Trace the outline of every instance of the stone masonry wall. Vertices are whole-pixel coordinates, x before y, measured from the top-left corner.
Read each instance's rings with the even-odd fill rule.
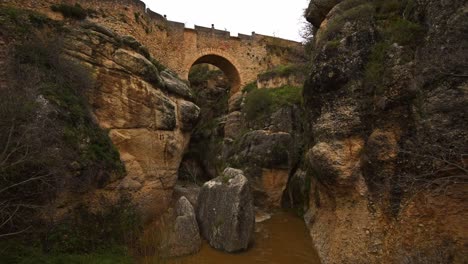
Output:
[[[189,70],[196,60],[204,55],[211,54],[227,59],[237,69],[240,81],[232,89],[233,94],[242,86],[255,80],[258,74],[281,64],[288,64],[302,53],[302,45],[297,42],[256,34],[231,37],[229,32],[197,26],[193,29],[186,29],[184,24],[167,20],[162,16],[146,8],[145,4],[138,0],[43,0],[39,1],[25,0],[1,0],[7,4],[35,10],[45,14],[54,19],[63,19],[60,13],[52,12],[50,8],[52,4],[63,3],[71,5],[78,3],[84,8],[94,10],[95,14],[86,19],[102,25],[121,35],[131,35],[148,48],[150,53],[162,63],[178,74],[182,79],[187,79]]]

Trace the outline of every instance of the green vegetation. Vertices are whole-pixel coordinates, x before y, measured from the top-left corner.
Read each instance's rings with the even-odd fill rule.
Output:
[[[44,253],[39,247],[27,247],[16,243],[12,243],[12,241],[8,241],[0,244],[2,248],[0,255],[0,262],[3,263],[28,264],[34,264],[38,263],[45,264],[65,264],[63,263],[72,264],[129,264],[134,263],[133,259],[128,255],[125,248],[117,247],[87,254],[55,253]]]
[[[305,65],[296,64],[292,64],[290,65],[280,65],[273,69],[264,73],[258,75],[258,79],[261,81],[263,80],[267,80],[276,77],[285,77],[293,75],[295,76],[300,75],[304,75],[307,73],[307,69]]]
[[[419,43],[423,38],[425,32],[423,26],[403,18],[405,12],[410,12],[414,7],[414,2],[410,0],[393,0],[391,1],[379,1],[374,4],[377,12],[376,20],[381,38],[379,42],[375,44],[371,51],[369,58],[364,70],[364,79],[366,86],[370,88],[374,93],[379,94],[384,93],[383,81],[387,75],[385,66],[387,55],[390,50],[392,44],[396,43],[406,48],[403,51],[401,64],[409,60],[414,56],[414,50]]]
[[[257,82],[255,81],[253,82],[252,82],[248,84],[242,88],[242,93],[249,93],[254,90],[257,89]]]
[[[119,263],[113,255],[121,256],[122,263],[127,263],[123,249],[115,253],[110,253],[135,236],[139,229],[139,221],[131,204],[122,202],[115,206],[110,204],[104,205],[104,211],[94,213],[84,206],[69,213],[64,221],[58,222],[53,212],[44,211],[44,205],[51,204],[63,191],[78,195],[94,188],[100,188],[116,177],[122,176],[125,172],[118,153],[106,133],[92,119],[85,93],[94,86],[93,79],[88,69],[63,56],[60,36],[61,25],[33,12],[0,7],[0,28],[5,35],[15,39],[16,46],[8,52],[8,75],[9,85],[2,93],[0,104],[0,176],[0,235],[16,239],[6,241],[0,252],[0,263]],[[89,253],[102,248],[102,253]],[[36,29],[47,27],[43,32]]]
[[[122,198],[117,204],[113,205],[105,200],[100,202],[101,211],[92,212],[85,206],[79,206],[74,210],[72,214],[58,224],[53,226],[47,233],[43,243],[51,252],[60,253],[87,253],[110,249],[131,243],[137,239],[141,231],[141,221],[136,211],[134,206],[129,199]]]
[[[327,42],[327,45],[326,43],[327,48],[332,49],[337,49],[340,45],[341,41],[340,43],[340,40],[336,39],[337,40],[332,40]]]
[[[206,82],[210,79],[216,78],[222,76],[223,76],[223,72],[219,70],[211,70],[207,64],[200,64],[192,67],[190,72],[189,75],[189,80],[193,87],[194,86],[198,86],[206,84]]]
[[[59,56],[61,47],[57,45],[61,41],[57,40],[49,42],[38,39],[33,42],[25,43],[16,47],[15,57],[18,62],[17,66],[19,71],[24,68],[31,70],[31,68],[40,75],[39,92],[51,103],[57,107],[58,111],[58,118],[63,126],[63,137],[64,141],[79,157],[79,163],[86,167],[93,167],[97,170],[116,171],[122,175],[124,172],[124,168],[120,160],[119,154],[111,142],[107,134],[103,131],[92,121],[86,99],[83,93],[85,89],[89,89],[94,85],[91,77],[87,70],[73,62]]]
[[[51,5],[51,10],[55,12],[60,12],[64,17],[69,18],[80,20],[84,20],[88,15],[88,11],[84,9],[77,3],[73,6],[65,4]]]
[[[378,42],[372,49],[371,54],[367,63],[365,69],[364,77],[366,84],[378,88],[375,90],[381,90],[382,78],[384,74],[385,68],[384,64],[389,47],[390,49],[390,44],[383,42]]]
[[[283,86],[285,87],[270,89],[254,89],[247,94],[244,108],[243,109],[247,120],[250,121],[256,120],[267,116],[282,107],[295,104],[298,105],[302,103],[302,87]]]
[[[414,46],[418,44],[422,39],[425,32],[422,26],[420,25],[400,17],[396,17],[385,23],[383,30],[384,38],[393,43],[397,43],[400,45],[409,45]]]
[[[192,67],[189,76],[190,85],[195,96],[195,102],[200,108],[200,118],[198,123],[193,130],[191,142],[187,152],[184,157],[184,161],[179,171],[181,172],[180,177],[195,183],[200,184],[209,179],[218,175],[224,167],[224,163],[221,158],[223,147],[223,143],[222,116],[227,114],[229,95],[229,83],[221,70],[211,65],[205,64],[197,64]]]
[[[320,32],[319,38],[327,41],[335,39],[339,36],[340,31],[343,27],[347,21],[367,21],[373,17],[375,13],[375,8],[372,3],[365,1],[361,1],[347,1],[342,3],[341,6],[339,15],[334,16],[327,24],[325,28],[322,30]]]

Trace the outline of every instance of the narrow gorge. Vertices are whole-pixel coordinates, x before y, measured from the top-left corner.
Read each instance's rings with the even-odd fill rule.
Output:
[[[226,30],[197,26],[190,28],[154,11],[138,0],[0,0],[0,263],[308,263],[312,264],[371,263],[468,263],[467,143],[468,7],[464,0],[310,0],[304,10],[303,43],[256,33],[234,36]]]

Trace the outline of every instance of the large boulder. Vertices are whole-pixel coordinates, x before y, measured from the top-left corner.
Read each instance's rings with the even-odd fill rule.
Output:
[[[170,92],[180,96],[187,99],[191,100],[193,99],[193,95],[191,90],[188,85],[177,77],[177,75],[167,70],[161,72],[161,77],[163,81],[165,88]]]
[[[264,168],[278,168],[287,169],[289,165],[289,148],[293,142],[290,134],[285,132],[277,132],[275,133],[268,130],[256,130],[247,133],[240,139],[238,157],[238,159],[243,165],[248,163],[257,165]]]
[[[222,175],[204,184],[198,197],[197,216],[202,236],[206,239],[212,247],[229,252],[235,252],[247,249],[253,238],[255,217],[253,201],[248,181],[241,170],[230,168],[226,168]]]
[[[181,130],[185,132],[190,131],[195,127],[199,119],[200,109],[198,106],[191,102],[190,101],[180,100],[178,105],[179,109],[180,117],[180,126]]]
[[[194,208],[186,197],[182,196],[178,201],[175,208],[175,212],[176,216],[174,224],[172,231],[169,236],[167,247],[170,258],[171,257],[181,256],[186,255],[193,254],[199,251],[201,247],[201,238],[200,238],[198,225],[196,220]]]
[[[147,80],[154,84],[158,85],[162,83],[161,77],[159,75],[157,68],[147,59],[142,55],[134,51],[123,49],[119,49],[115,51],[113,59],[119,65],[123,67],[127,70],[132,73],[143,77]]]

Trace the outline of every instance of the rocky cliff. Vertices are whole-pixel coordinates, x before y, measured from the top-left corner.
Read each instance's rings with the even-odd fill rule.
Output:
[[[467,10],[465,1],[326,1],[312,0],[305,16],[315,26],[314,49],[311,60],[312,68],[303,90],[311,143],[306,156],[308,175],[312,177],[309,196],[309,209],[305,216],[313,240],[323,263],[462,263],[466,262],[467,238],[463,221],[467,216],[466,192],[467,174],[466,164],[467,128],[466,123],[467,85],[466,50]]]
[[[85,24],[70,28],[70,33],[65,36],[64,45],[66,54],[89,67],[96,79],[95,87],[87,92],[93,112],[100,126],[108,131],[112,141],[119,151],[122,160],[126,166],[127,174],[123,179],[106,186],[106,190],[128,192],[141,210],[145,219],[159,215],[168,207],[177,177],[177,171],[184,151],[188,143],[191,130],[198,120],[199,109],[191,100],[192,96],[190,88],[174,74],[158,65],[141,44],[130,36],[118,36],[108,29],[92,24]]]

